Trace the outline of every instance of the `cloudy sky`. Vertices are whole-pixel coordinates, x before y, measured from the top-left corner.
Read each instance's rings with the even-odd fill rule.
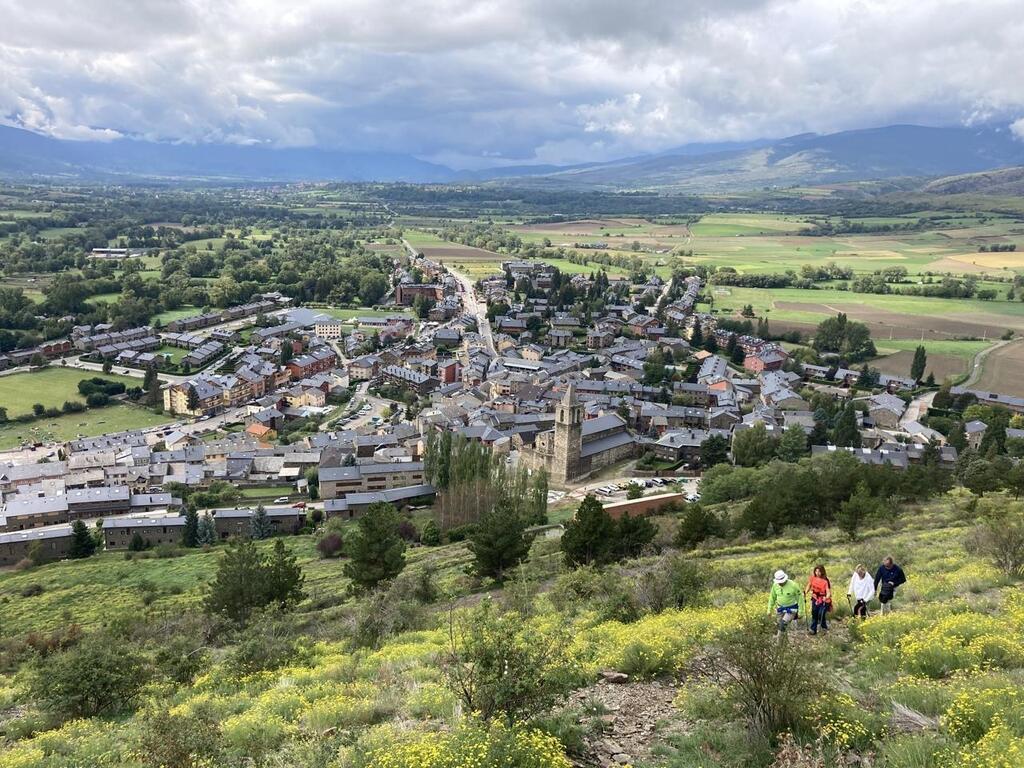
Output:
[[[689,142],[736,140],[908,122],[936,125],[1013,121],[1024,136],[1024,11],[1017,0],[376,0],[0,0],[0,121],[62,138],[107,140],[126,135],[169,141],[260,143],[409,153],[456,167],[599,160],[661,150]]]

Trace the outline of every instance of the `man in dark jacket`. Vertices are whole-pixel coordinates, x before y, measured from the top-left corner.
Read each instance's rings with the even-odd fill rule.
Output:
[[[901,567],[895,563],[891,556],[885,558],[877,570],[874,579],[874,584],[881,607],[881,615],[891,611],[891,602],[894,598],[896,589],[906,582],[906,577]]]

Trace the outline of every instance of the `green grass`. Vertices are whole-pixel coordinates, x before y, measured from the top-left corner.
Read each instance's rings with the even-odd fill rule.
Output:
[[[97,294],[89,297],[88,302],[95,304],[104,304],[113,303],[119,300],[122,295],[118,292],[111,292],[113,293]]]
[[[138,379],[118,375],[56,367],[50,367],[40,371],[0,376],[0,401],[8,410],[10,417],[32,412],[33,404],[40,403],[47,407],[60,407],[65,401],[74,400],[85,402],[76,389],[81,380],[97,376],[109,380],[122,382],[127,386],[137,386],[142,382]]]
[[[175,320],[200,314],[202,313],[202,309],[191,306],[187,306],[176,309],[164,311],[154,316],[153,321],[158,321],[163,325]]]
[[[165,345],[163,345],[156,350],[155,354],[160,355],[168,355],[172,363],[176,365],[180,363],[182,359],[189,353],[189,350],[181,348]]]
[[[349,321],[359,317],[382,317],[395,316],[412,317],[412,311],[402,307],[388,308],[372,308],[368,307],[354,308],[322,307],[314,307],[314,311],[327,314],[340,320]]]
[[[64,415],[54,418],[46,418],[26,424],[9,423],[0,426],[0,450],[12,449],[25,442],[61,442],[74,439],[80,435],[86,437],[162,425],[176,420],[168,415],[158,414],[139,406],[124,404],[116,404],[104,408],[87,410],[81,413]]]
[[[269,486],[254,488],[243,488],[239,490],[243,499],[271,499],[282,496],[290,496],[296,493],[292,485],[279,485],[277,486]]]

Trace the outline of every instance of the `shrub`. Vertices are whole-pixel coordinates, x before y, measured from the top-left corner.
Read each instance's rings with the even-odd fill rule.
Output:
[[[45,592],[45,588],[40,583],[31,583],[24,586],[20,591],[20,595],[25,598],[28,598],[40,595]]]
[[[245,630],[231,654],[229,667],[237,670],[242,674],[251,674],[257,672],[276,669],[292,661],[300,652],[293,635],[293,629],[288,621],[271,609],[262,615]]]
[[[523,725],[508,726],[499,722],[487,723],[467,721],[454,731],[442,734],[419,734],[407,739],[397,739],[395,732],[380,735],[380,745],[367,751],[363,762],[355,763],[362,768],[443,768],[472,765],[476,768],[570,768],[571,764],[564,754],[558,740],[552,736]]]
[[[642,612],[658,613],[669,608],[680,608],[704,604],[707,600],[708,570],[697,562],[677,554],[661,558],[653,568],[638,577],[634,593],[635,597],[634,602]]]
[[[181,636],[177,636],[163,643],[156,652],[154,659],[156,667],[169,679],[180,684],[190,683],[207,666],[209,657],[206,648],[197,642]]]
[[[147,670],[142,657],[122,640],[100,636],[94,636],[37,664],[30,681],[30,690],[35,700],[54,713],[66,717],[90,717],[103,714],[112,714],[131,708],[147,677]]]
[[[986,500],[982,500],[982,520],[973,530],[965,543],[966,548],[987,558],[1004,573],[1011,576],[1024,576],[1024,502],[1002,502],[997,505]]]
[[[205,707],[175,708],[171,711],[162,706],[152,706],[141,719],[140,752],[146,756],[151,764],[167,768],[193,768],[200,765],[214,765],[219,763],[220,741],[220,727],[216,713],[208,712]]]
[[[542,633],[523,622],[520,614],[511,612],[501,613],[490,599],[485,599],[481,604],[458,619],[451,617],[450,640],[443,661],[445,678],[450,689],[460,697],[465,711],[478,713],[486,720],[501,716],[509,723],[545,711],[567,687],[576,672],[566,649],[566,632],[558,630]]]
[[[431,519],[425,523],[420,535],[420,539],[421,543],[427,546],[438,546],[441,542],[441,535],[440,530],[436,522]]]
[[[805,726],[812,699],[827,689],[813,664],[808,663],[806,655],[786,641],[776,642],[771,641],[772,625],[766,618],[750,618],[723,638],[701,664],[699,672],[723,687],[723,691],[747,723],[753,735],[773,742],[782,734]]]
[[[342,537],[337,533],[330,532],[325,534],[317,541],[316,548],[321,558],[333,558],[338,556],[342,551],[344,544]]]

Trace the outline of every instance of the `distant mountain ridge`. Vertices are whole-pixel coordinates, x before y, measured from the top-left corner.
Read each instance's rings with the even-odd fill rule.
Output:
[[[555,186],[630,189],[657,189],[691,192],[741,191],[774,186],[812,185],[903,177],[932,177],[971,173],[1024,164],[1024,142],[1016,140],[1006,128],[936,128],[906,125],[849,131],[825,135],[805,134],[743,148],[698,154],[671,152],[627,162],[608,163],[579,169],[567,169],[533,179],[537,183]]]
[[[0,126],[0,177],[68,177],[85,180],[136,180],[145,178],[218,179],[230,181],[287,181],[318,180],[444,182],[452,180],[455,175],[451,169],[399,153],[353,153],[312,148],[276,148],[222,144],[172,144],[126,139],[104,142],[59,140],[14,127]]]
[[[431,183],[463,182],[615,190],[644,189],[693,193],[710,193],[913,177],[935,178],[978,173],[1024,165],[1024,142],[1015,139],[1006,127],[931,127],[897,125],[822,135],[802,134],[781,139],[690,144],[648,155],[568,166],[522,165],[461,172],[402,153],[360,153],[312,148],[284,148],[214,144],[174,144],[125,139],[108,142],[70,141],[51,138],[16,128],[0,126],[0,177],[15,178],[49,177],[108,181],[154,179],[192,179],[238,181],[365,181]],[[1018,189],[1013,180],[1006,189]]]

